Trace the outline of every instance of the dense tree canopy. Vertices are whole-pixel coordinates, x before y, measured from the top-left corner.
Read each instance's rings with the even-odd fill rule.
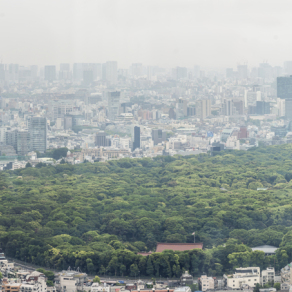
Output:
[[[193,274],[207,273],[213,275],[219,275],[241,266],[257,265],[262,268],[275,264],[277,270],[292,260],[292,145],[287,144],[282,146],[261,148],[255,148],[246,152],[241,151],[223,152],[215,156],[205,155],[181,157],[162,156],[151,159],[125,159],[91,164],[47,166],[43,164],[18,170],[0,173],[0,243],[6,255],[48,267],[55,267],[59,269],[77,267],[93,275],[139,275],[177,277],[186,269]],[[154,253],[146,257],[136,254],[140,251],[155,251],[156,242],[192,242],[194,230],[196,234],[196,241],[204,242],[204,250],[194,250],[186,252],[172,252]],[[252,252],[251,247],[264,244],[275,245],[279,248],[275,256],[266,256],[261,252]]]

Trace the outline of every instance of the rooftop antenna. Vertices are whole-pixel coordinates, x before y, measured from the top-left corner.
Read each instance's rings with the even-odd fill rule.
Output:
[[[195,242],[195,232],[192,233],[192,234],[194,237],[194,244]]]

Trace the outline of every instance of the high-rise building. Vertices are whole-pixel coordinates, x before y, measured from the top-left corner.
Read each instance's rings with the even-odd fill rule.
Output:
[[[118,115],[119,115],[120,105],[120,91],[109,91],[107,92],[108,106],[108,118],[111,120],[115,120]]]
[[[288,99],[292,98],[292,74],[291,76],[283,77],[277,77],[277,97],[284,99]]]
[[[6,144],[6,133],[7,129],[4,127],[0,127],[0,144]]]
[[[285,99],[285,117],[288,119],[292,120],[292,98],[288,99]]]
[[[76,81],[81,81],[83,77],[83,64],[81,63],[74,63],[73,66],[73,80]]]
[[[247,79],[248,75],[247,65],[239,65],[237,66],[238,74],[238,78],[241,79]]]
[[[207,117],[211,115],[211,100],[207,99],[202,99],[204,100],[197,100],[196,103],[196,116],[201,119],[203,120]]]
[[[111,85],[113,85],[117,84],[117,62],[115,61],[107,61],[103,67],[103,76],[107,82]]]
[[[132,149],[133,151],[138,148],[140,148],[140,127],[136,126],[133,127],[132,139],[133,143],[133,147]]]
[[[106,133],[104,132],[100,132],[96,134],[95,139],[95,146],[100,146],[98,147],[105,146],[103,147],[111,146],[111,141],[110,139],[106,137]]]
[[[139,77],[143,75],[143,68],[142,63],[133,63],[131,67],[132,75],[134,77]]]
[[[173,71],[173,78],[177,80],[184,79],[188,78],[187,77],[187,68],[183,67],[176,67]]]
[[[6,145],[9,145],[13,147],[16,152],[17,150],[17,136],[18,130],[10,130],[12,131],[7,131],[6,134]]]
[[[223,103],[222,112],[223,115],[228,116],[233,116],[235,112],[234,109],[234,107],[233,100],[229,100],[225,99]]]
[[[236,114],[241,115],[245,114],[244,113],[244,104],[243,100],[233,100],[234,110],[235,108]]]
[[[4,81],[5,79],[5,65],[4,64],[0,64],[0,81]]]
[[[31,145],[31,150],[40,152],[41,153],[45,153],[47,148],[47,122],[46,118],[40,117],[32,117],[29,122],[29,129]]]
[[[55,80],[56,80],[56,66],[52,65],[50,66],[45,66],[44,69],[44,79],[51,82]]]
[[[27,131],[21,130],[23,131],[18,131],[17,136],[17,154],[20,155],[26,155],[30,150],[31,145],[30,140],[30,135],[29,131]]]
[[[30,67],[31,73],[31,77],[32,81],[36,80],[38,77],[38,67],[37,65],[33,65]]]
[[[169,111],[169,119],[176,119],[176,114],[173,108],[170,108]]]
[[[179,119],[183,117],[187,116],[187,100],[180,98],[179,98],[176,104],[176,118]]]
[[[9,76],[9,80],[14,81],[18,80],[19,74],[19,64],[9,64],[8,69]]]
[[[258,77],[265,79],[266,78],[273,78],[273,69],[271,65],[267,63],[261,63],[259,64],[258,73]]]
[[[200,66],[196,65],[194,67],[194,79],[200,78]]]
[[[60,66],[59,76],[59,80],[69,80],[71,78],[70,65],[69,63],[61,63]]]
[[[152,139],[154,143],[154,145],[156,145],[163,142],[164,141],[166,141],[166,132],[160,129],[153,129],[152,132]]]
[[[256,101],[256,114],[260,115],[269,114],[270,114],[270,104],[269,102],[261,101]]]
[[[86,85],[92,84],[94,80],[93,75],[93,70],[84,70],[83,73],[83,83]]]
[[[51,112],[52,118],[55,122],[57,118],[63,118],[66,117],[64,116],[69,114],[73,111],[73,107],[74,107],[72,102],[68,100],[53,100],[51,104]]]

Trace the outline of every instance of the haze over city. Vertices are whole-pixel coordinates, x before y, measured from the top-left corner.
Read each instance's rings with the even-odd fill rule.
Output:
[[[148,65],[156,65],[168,68],[175,66],[191,67],[194,63],[207,68],[221,68],[234,66],[234,64],[247,62],[251,67],[265,60],[274,65],[281,64],[289,57],[292,45],[289,35],[292,22],[291,15],[292,5],[291,1],[228,1],[191,1],[187,0],[177,1],[170,0],[152,1],[138,0],[104,1],[89,0],[85,1],[75,0],[56,0],[48,1],[28,0],[24,1],[12,0],[0,2],[0,27],[1,39],[0,56],[3,63],[20,63],[24,65],[36,64],[40,65],[81,62],[104,62],[108,60],[115,60],[119,62],[120,68],[126,68],[132,63],[141,62]]]

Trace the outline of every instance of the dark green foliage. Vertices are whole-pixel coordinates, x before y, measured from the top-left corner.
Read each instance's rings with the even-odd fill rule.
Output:
[[[292,180],[292,146],[288,144],[283,146],[260,148],[255,148],[250,151],[226,151],[214,156],[204,155],[181,157],[162,156],[151,159],[126,159],[111,161],[104,163],[86,163],[74,166],[66,163],[55,166],[39,164],[36,168],[29,167],[22,169],[0,173],[0,245],[8,256],[47,267],[62,269],[77,267],[93,275],[109,275],[165,277],[179,277],[185,269],[196,275],[204,272],[214,276],[231,271],[236,267],[257,265],[262,268],[272,265],[278,270],[292,260]],[[155,250],[157,242],[193,242],[193,231],[196,231],[196,241],[204,243],[205,249],[182,252],[165,251],[164,253],[153,253],[145,258],[136,252]],[[251,247],[264,244],[275,245],[279,248],[275,256],[264,257],[263,252],[252,252]],[[51,157],[62,158],[68,150],[64,148],[47,153]]]

